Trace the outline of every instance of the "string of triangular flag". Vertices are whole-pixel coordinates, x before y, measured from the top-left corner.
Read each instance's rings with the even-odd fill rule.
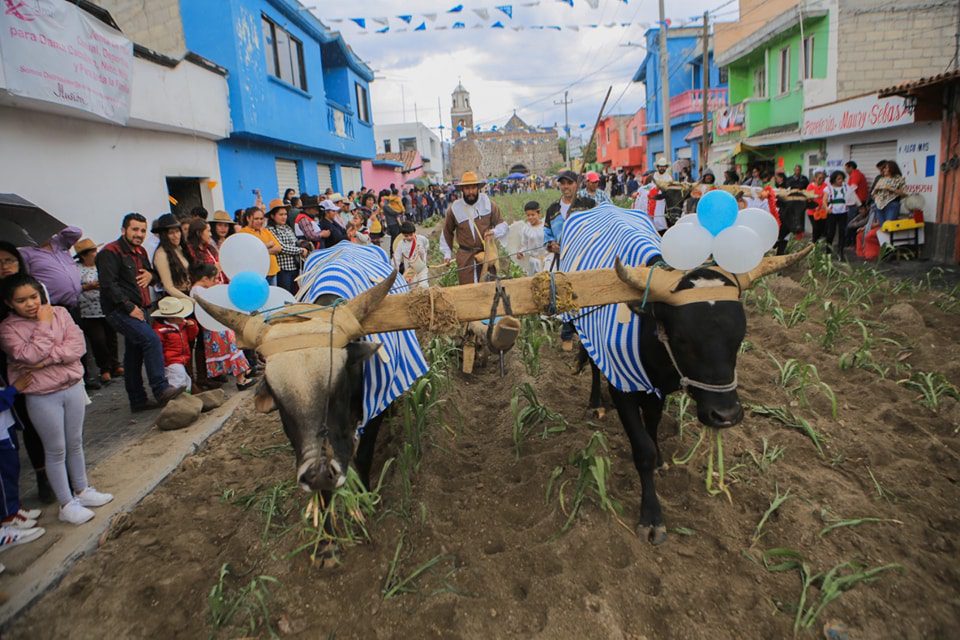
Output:
[[[358,23],[362,30],[356,32],[352,35],[366,35],[370,33],[380,34],[433,31],[476,29],[509,29],[515,31],[533,30],[538,31],[577,31],[590,29],[640,27],[645,29],[651,27],[654,23],[644,22],[610,22],[603,24],[596,23],[584,24],[545,25],[541,24],[529,25],[523,25],[505,24],[501,19],[489,24],[483,23],[476,23],[469,25],[463,21],[456,21],[450,24],[428,26],[425,21],[412,28],[403,27],[397,28],[392,28],[388,26],[370,31],[362,24]],[[364,21],[364,19],[351,19],[355,21]]]

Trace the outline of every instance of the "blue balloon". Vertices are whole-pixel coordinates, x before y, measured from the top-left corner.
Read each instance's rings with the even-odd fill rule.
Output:
[[[264,277],[252,271],[245,271],[236,274],[228,286],[228,294],[231,302],[239,309],[246,312],[252,312],[262,307],[267,301],[269,294],[269,285]]]
[[[461,125],[457,125],[456,129],[458,133],[462,133],[464,129],[465,128]]]
[[[709,192],[700,199],[697,205],[697,216],[699,223],[713,235],[717,236],[720,232],[734,224],[738,214],[738,205],[735,197],[729,193],[718,189]]]

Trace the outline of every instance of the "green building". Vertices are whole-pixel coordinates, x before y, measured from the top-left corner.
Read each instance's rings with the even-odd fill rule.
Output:
[[[769,175],[781,171],[789,175],[795,165],[801,165],[807,175],[824,164],[824,145],[822,140],[801,139],[801,130],[805,106],[836,98],[829,95],[832,86],[836,87],[835,54],[831,55],[830,13],[826,8],[801,11],[794,7],[776,17],[732,47],[717,55],[717,62],[726,73],[729,85],[729,107],[716,113],[713,120],[713,139],[709,164],[722,170],[734,167],[742,177],[756,166]]]

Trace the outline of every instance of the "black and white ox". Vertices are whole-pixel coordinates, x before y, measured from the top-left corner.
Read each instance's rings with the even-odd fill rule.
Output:
[[[284,431],[292,444],[296,457],[296,480],[305,491],[330,492],[345,483],[348,465],[353,460],[361,480],[369,487],[369,475],[375,444],[384,413],[368,422],[360,439],[354,437],[363,414],[363,362],[375,354],[380,344],[357,340],[367,332],[360,326],[364,319],[387,295],[396,277],[395,273],[346,303],[336,306],[327,306],[334,296],[322,296],[312,304],[286,305],[282,318],[268,322],[258,315],[249,315],[223,308],[197,297],[198,304],[219,322],[235,331],[242,345],[256,350],[266,360],[265,375],[257,390],[255,404],[257,411],[279,410]]]
[[[680,390],[686,391],[696,403],[698,420],[707,427],[728,428],[741,423],[743,411],[737,391],[736,360],[746,329],[746,316],[739,296],[757,279],[795,263],[812,250],[812,245],[799,252],[786,256],[766,257],[758,267],[747,274],[735,275],[716,267],[705,267],[686,272],[640,267],[627,267],[617,262],[616,269],[620,279],[641,291],[647,289],[647,305],[629,304],[631,311],[641,316],[640,349],[642,365],[650,381],[661,395],[643,392],[623,392],[608,384],[611,398],[631,444],[633,460],[641,481],[641,503],[637,531],[655,545],[666,541],[666,528],[655,487],[654,472],[664,464],[656,437],[667,394]],[[591,361],[592,375],[590,407],[599,413],[601,406],[601,373]]]

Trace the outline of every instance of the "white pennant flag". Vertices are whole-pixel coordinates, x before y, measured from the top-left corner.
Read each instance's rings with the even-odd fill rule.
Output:
[[[423,16],[424,17],[428,20],[432,22],[434,22],[435,21],[437,17],[437,13],[424,13]]]
[[[579,26],[573,25],[568,25],[565,27],[569,30],[571,30],[577,32],[579,31]]]
[[[599,4],[599,0],[585,0],[589,6],[593,9],[597,9]]]
[[[344,22],[344,19],[340,18],[331,18],[333,19],[328,19],[329,22],[334,23],[340,23]]]
[[[479,9],[474,9],[472,10],[477,16],[483,20],[489,20],[489,11],[485,8],[481,8]]]
[[[389,19],[386,17],[371,17],[370,19],[374,22],[382,26],[389,26]]]

